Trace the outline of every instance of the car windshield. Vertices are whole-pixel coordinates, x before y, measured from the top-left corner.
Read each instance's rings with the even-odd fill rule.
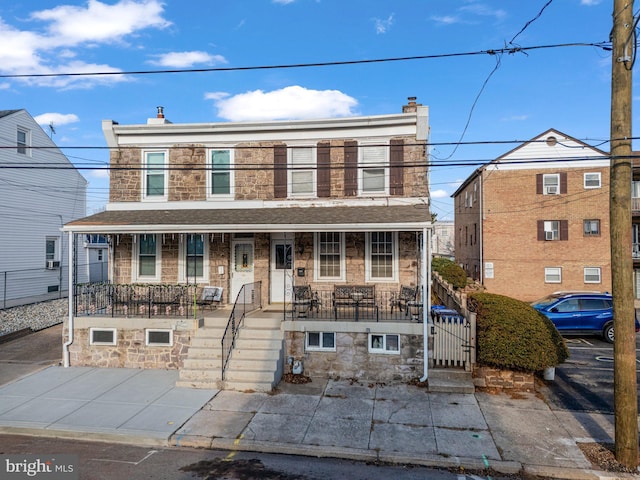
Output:
[[[556,302],[559,298],[556,296],[550,295],[552,296],[547,296],[540,299],[532,303],[531,305],[538,307],[545,307]]]

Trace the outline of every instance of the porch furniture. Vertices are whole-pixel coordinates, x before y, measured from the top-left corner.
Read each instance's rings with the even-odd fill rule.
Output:
[[[402,285],[399,292],[394,294],[391,299],[391,313],[393,313],[395,307],[399,308],[400,312],[405,311],[405,316],[408,315],[408,306],[409,302],[415,302],[417,294],[417,287],[413,287]]]
[[[319,310],[319,300],[317,292],[313,292],[310,285],[295,285],[293,288],[293,314],[294,318],[300,318],[307,317],[309,312],[315,309],[317,313]]]
[[[337,322],[339,308],[353,308],[355,312],[355,321],[359,321],[359,312],[361,308],[370,309],[375,312],[377,322],[379,318],[378,313],[378,307],[375,298],[375,285],[334,285],[333,300],[334,317]]]
[[[406,315],[410,315],[411,321],[414,322],[422,322],[423,303],[419,301],[411,300],[406,303]]]
[[[196,301],[197,305],[203,308],[208,308],[213,309],[219,305],[222,301],[223,287],[213,286],[204,286],[201,295]]]

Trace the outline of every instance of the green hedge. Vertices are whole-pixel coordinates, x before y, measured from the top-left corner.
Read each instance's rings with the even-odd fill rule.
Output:
[[[468,296],[468,309],[477,313],[477,362],[481,365],[532,372],[560,364],[569,357],[569,352],[564,340],[549,319],[528,304],[505,296],[487,293],[475,293]]]
[[[439,257],[434,257],[432,260],[432,270],[435,271],[441,275],[443,279],[452,285],[454,289],[460,289],[465,287],[467,283],[467,275],[463,268],[454,262],[448,259]]]

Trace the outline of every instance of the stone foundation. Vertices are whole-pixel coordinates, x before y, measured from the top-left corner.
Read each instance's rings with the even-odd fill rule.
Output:
[[[535,391],[535,375],[532,373],[514,371],[476,365],[473,371],[473,380],[475,386],[481,388],[502,389],[525,390]]]
[[[398,382],[407,381],[423,375],[423,365],[424,349],[422,335],[409,331],[402,332],[400,328],[386,325],[383,331],[376,330],[376,323],[369,328],[359,325],[343,326],[344,322],[330,323],[324,322],[323,326],[308,325],[304,328],[285,331],[285,359],[292,356],[294,360],[302,360],[305,375],[327,378],[354,378],[359,380],[381,382]],[[376,333],[398,334],[400,338],[400,354],[372,353],[368,351],[368,342],[369,334],[366,330]],[[335,332],[336,351],[305,351],[305,332],[314,331]],[[410,331],[412,326],[402,326]]]
[[[177,369],[182,369],[187,356],[192,337],[196,334],[199,322],[195,320],[173,319],[153,320],[137,319],[89,317],[75,318],[74,339],[69,348],[69,362],[71,366],[85,366],[105,368]],[[169,346],[146,345],[146,332],[147,328],[158,329],[171,329],[173,333],[173,344]],[[92,328],[116,328],[116,345],[90,345],[90,330]],[[64,323],[63,342],[67,341],[69,337],[68,320]]]

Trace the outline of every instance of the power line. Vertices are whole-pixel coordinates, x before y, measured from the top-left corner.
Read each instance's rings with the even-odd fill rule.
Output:
[[[611,41],[590,43],[580,42],[534,46],[528,47],[515,46],[468,52],[397,57],[343,61],[320,62],[289,64],[251,66],[231,67],[216,67],[192,69],[135,70],[130,71],[76,72],[44,73],[38,74],[0,74],[0,78],[28,78],[106,76],[123,75],[143,75],[189,73],[224,72],[260,70],[321,67],[381,63],[420,60],[437,59],[457,57],[487,55],[512,54],[544,49],[575,47],[595,47],[607,50],[611,49]]]

